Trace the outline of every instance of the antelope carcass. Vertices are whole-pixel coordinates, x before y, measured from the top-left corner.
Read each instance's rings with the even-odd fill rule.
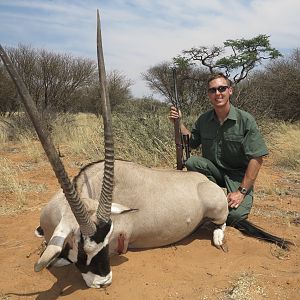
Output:
[[[115,165],[114,186],[112,211],[113,231],[109,241],[110,253],[125,253],[128,248],[146,248],[162,246],[177,242],[187,236],[205,219],[209,219],[218,226],[214,232],[214,243],[217,247],[222,246],[224,225],[228,212],[228,203],[223,190],[200,173],[171,170],[159,170],[148,168],[131,162],[116,160]],[[42,211],[40,223],[45,235],[46,241],[50,240],[52,235],[61,241],[65,239],[64,243],[70,251],[62,253],[67,259],[75,262],[77,247],[73,242],[80,239],[79,228],[61,190],[52,199]],[[89,165],[81,170],[74,182],[81,199],[85,204],[92,217],[97,207],[101,191],[101,180],[103,176],[104,162],[98,162]],[[42,261],[50,262],[43,254],[38,264]]]

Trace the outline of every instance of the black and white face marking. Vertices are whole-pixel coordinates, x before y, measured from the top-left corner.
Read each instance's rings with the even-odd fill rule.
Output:
[[[81,237],[81,240],[78,246],[78,255],[76,265],[80,271],[86,283],[89,287],[98,288],[111,284],[112,280],[112,273],[110,269],[109,252],[109,240],[113,230],[113,224],[110,219],[110,221],[102,226],[98,224],[96,233],[91,237]]]

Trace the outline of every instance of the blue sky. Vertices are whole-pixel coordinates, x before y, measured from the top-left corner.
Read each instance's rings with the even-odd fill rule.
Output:
[[[107,71],[116,69],[133,81],[132,91],[135,97],[150,96],[151,92],[141,78],[141,73],[146,71],[150,67],[167,60],[194,46],[204,46],[221,45],[226,39],[251,38],[259,34],[265,34],[270,35],[271,45],[284,53],[288,53],[292,49],[299,47],[300,39],[300,0],[152,0],[148,1],[144,0],[38,0],[0,0],[0,43],[4,46],[16,46],[21,43],[37,48],[45,48],[52,51],[96,59],[96,9],[99,8],[101,16],[103,44]]]

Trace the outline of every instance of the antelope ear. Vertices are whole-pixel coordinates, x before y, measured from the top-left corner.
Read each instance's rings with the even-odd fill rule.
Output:
[[[121,214],[127,212],[133,211],[137,211],[138,209],[129,208],[123,205],[116,203],[112,203],[111,209],[111,213],[114,214]]]
[[[80,195],[80,198],[81,200],[84,204],[86,208],[86,209],[89,213],[90,214],[94,213],[97,210],[98,204],[97,200],[89,198],[90,197],[84,197]]]

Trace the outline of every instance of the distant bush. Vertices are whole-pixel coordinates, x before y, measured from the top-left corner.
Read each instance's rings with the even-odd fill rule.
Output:
[[[238,86],[237,86],[233,100],[234,104],[251,113],[258,119],[263,120],[272,119],[295,122],[300,120],[300,49],[295,49],[291,55],[287,57],[275,60],[270,63],[263,69],[254,73],[247,81]]]

